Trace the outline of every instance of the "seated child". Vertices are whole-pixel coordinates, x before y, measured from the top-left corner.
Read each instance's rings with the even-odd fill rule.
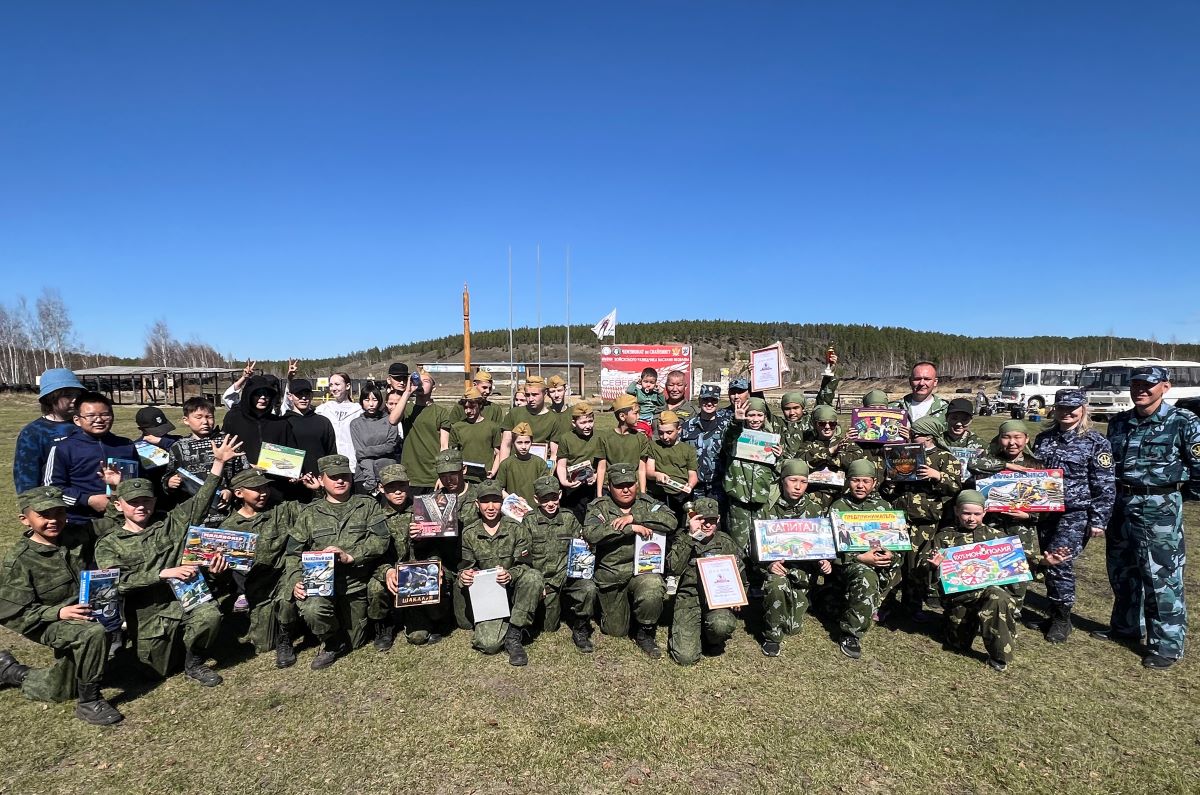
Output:
[[[696,500],[687,517],[687,533],[675,538],[668,557],[668,572],[679,577],[668,647],[670,656],[677,664],[686,666],[696,664],[704,653],[714,655],[723,653],[725,644],[737,628],[739,608],[710,608],[706,602],[696,560],[714,556],[734,556],[745,588],[745,571],[739,549],[731,538],[719,528],[719,505],[714,498],[702,497]]]

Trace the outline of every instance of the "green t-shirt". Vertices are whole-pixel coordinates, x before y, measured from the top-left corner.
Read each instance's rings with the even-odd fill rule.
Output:
[[[406,405],[401,424],[404,431],[404,442],[401,462],[405,467],[410,478],[411,485],[422,487],[432,487],[437,481],[435,463],[440,447],[440,429],[447,416],[447,409],[435,403],[425,406],[418,406],[411,402]]]
[[[518,423],[527,422],[532,430],[532,439],[534,443],[544,443],[557,442],[559,437],[563,432],[565,419],[568,433],[570,428],[569,415],[549,411],[536,415],[530,413],[526,407],[515,407],[509,412],[502,425],[503,431],[511,431]]]
[[[499,425],[487,419],[482,419],[474,423],[464,421],[454,422],[449,429],[449,443],[451,447],[460,450],[465,464],[480,464],[486,472],[490,469],[494,456],[494,451],[500,447],[502,433]]]
[[[650,451],[655,463],[655,470],[664,474],[676,480],[687,483],[689,471],[698,471],[697,451],[693,445],[687,442],[679,441],[670,446],[666,446],[657,440],[650,445]]]
[[[484,405],[482,413],[483,417],[494,422],[499,426],[503,424],[507,411],[502,405],[488,401]],[[450,422],[455,423],[465,420],[465,413],[461,405],[455,403],[449,411]]]
[[[600,440],[600,434],[594,433],[586,438],[582,438],[572,430],[559,437],[559,458],[565,458],[569,466],[590,460],[594,465],[602,455]]]
[[[536,508],[536,498],[534,490],[534,485],[537,479],[548,472],[546,460],[533,454],[527,460],[520,460],[515,453],[502,461],[497,471],[496,480],[506,492],[519,494],[532,507]]]
[[[600,436],[601,458],[605,459],[610,466],[615,463],[626,463],[637,466],[640,461],[650,456],[650,449],[649,440],[644,433],[638,432],[619,434],[614,428],[595,435]]]

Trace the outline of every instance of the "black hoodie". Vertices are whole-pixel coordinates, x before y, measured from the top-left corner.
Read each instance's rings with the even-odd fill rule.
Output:
[[[273,413],[274,403],[278,396],[277,381],[266,376],[257,375],[250,378],[243,389],[242,398],[236,407],[229,411],[224,418],[222,428],[225,433],[236,435],[242,443],[242,451],[248,461],[253,464],[257,463],[261,447],[264,442],[292,447],[297,447],[291,427],[285,418]],[[255,407],[255,394],[264,391],[270,394],[268,408],[259,412]]]

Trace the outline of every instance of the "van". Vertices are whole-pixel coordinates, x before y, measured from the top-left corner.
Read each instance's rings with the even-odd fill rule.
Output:
[[[1002,371],[999,389],[999,401],[1006,409],[1039,410],[1052,403],[1055,394],[1059,389],[1077,386],[1081,366],[1076,364],[1044,364],[1016,364],[1005,366]]]
[[[1164,360],[1152,357],[1128,357],[1112,360],[1096,362],[1085,366],[1080,376],[1080,385],[1086,392],[1090,416],[1107,420],[1116,414],[1133,408],[1129,393],[1130,374],[1135,367],[1154,365],[1167,368],[1170,378],[1171,386],[1164,398],[1167,403],[1174,405],[1178,399],[1200,397],[1200,361]]]

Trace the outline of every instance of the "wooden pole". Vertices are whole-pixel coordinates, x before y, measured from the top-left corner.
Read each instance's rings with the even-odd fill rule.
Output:
[[[464,393],[472,387],[472,372],[471,357],[469,291],[467,283],[464,283],[463,298],[464,370]]]

